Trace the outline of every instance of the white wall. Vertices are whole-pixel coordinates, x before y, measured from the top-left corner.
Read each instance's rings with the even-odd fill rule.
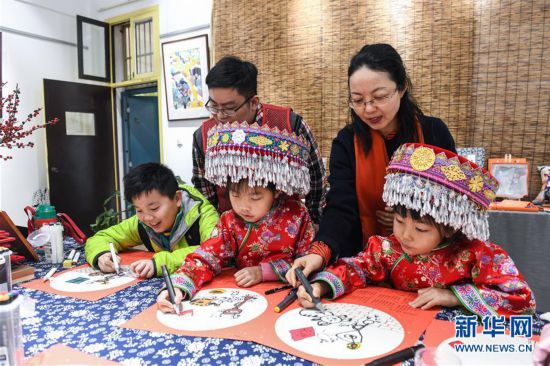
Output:
[[[188,30],[203,26],[209,27],[211,18],[212,0],[138,0],[125,5],[125,0],[24,0],[39,5],[34,6],[15,0],[0,0],[0,26],[76,43],[76,14],[102,20],[158,4],[159,8],[161,42],[187,37]],[[43,78],[88,83],[95,83],[78,79],[77,56],[76,47],[47,41],[29,38],[4,31],[2,44],[3,60],[2,70],[3,80],[9,82],[8,89],[18,84],[21,90],[21,102],[20,109],[22,117],[37,107],[43,107]],[[41,188],[47,187],[47,179],[45,135],[43,130],[38,130],[27,140],[35,143],[34,148],[13,151],[14,159],[6,162],[0,160],[0,209],[6,211],[17,225],[25,226],[26,220],[23,211],[24,206],[32,203],[32,193]],[[191,148],[193,131],[200,125],[200,120],[168,122],[166,113],[164,85],[160,85],[159,90],[162,94],[163,107],[162,111],[163,143],[164,162],[186,181],[190,182],[192,171]],[[44,117],[42,113],[35,123],[44,123]],[[118,4],[124,4],[107,10],[101,10]],[[204,33],[207,29],[189,35]],[[58,12],[48,10],[43,7],[54,9]],[[175,34],[169,37],[162,35]]]
[[[43,107],[43,78],[71,81],[78,81],[77,58],[76,47],[17,35],[4,30],[2,34],[2,78],[8,83],[3,92],[4,96],[18,84],[21,91],[20,119],[25,119],[28,113],[39,107]],[[24,206],[31,204],[33,192],[47,186],[45,135],[44,130],[38,130],[26,140],[36,143],[33,148],[11,150],[14,160],[0,161],[0,209],[6,211],[17,225],[25,226],[26,222],[23,210]],[[33,3],[55,9],[60,12],[51,11],[38,6],[34,6],[14,0],[0,0],[0,26],[69,42],[76,43],[76,21],[75,14],[88,15],[89,2],[66,0],[34,0]],[[45,114],[41,113],[32,123],[43,123]]]
[[[159,6],[160,29],[161,43],[207,33],[211,43],[210,28],[212,6],[212,0],[141,0],[122,6],[117,7],[104,11],[100,11],[101,8],[106,8],[115,4],[122,4],[123,0],[99,0],[94,2],[96,13],[91,17],[101,20],[105,20],[112,17],[155,5]],[[175,121],[169,122],[167,118],[165,87],[163,83],[159,87],[159,91],[162,95],[162,116],[163,162],[185,181],[190,184],[192,173],[192,134],[200,126],[202,119],[196,120]],[[197,28],[202,28],[194,31],[189,31]]]

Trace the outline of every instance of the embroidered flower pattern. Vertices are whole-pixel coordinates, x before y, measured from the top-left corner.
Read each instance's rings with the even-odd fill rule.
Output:
[[[211,147],[216,145],[219,139],[219,135],[216,131],[216,133],[214,133],[208,138],[208,142],[207,143],[208,147]]]
[[[234,131],[232,135],[232,141],[236,144],[240,144],[244,142],[246,138],[246,134],[243,129],[238,129]]]
[[[410,163],[413,168],[418,171],[424,171],[428,169],[434,165],[435,161],[435,152],[431,149],[424,147],[420,147],[413,152],[410,158]]]
[[[299,228],[297,223],[295,222],[289,222],[287,228],[286,226],[286,231],[289,236],[291,237],[295,237],[298,233]]]
[[[477,175],[476,175],[469,180],[469,187],[472,192],[480,192],[483,188],[483,180],[481,176]]]
[[[466,179],[466,176],[462,170],[456,165],[452,165],[450,166],[445,166],[441,167],[441,169],[447,179],[451,181],[463,180]]]
[[[501,262],[500,265],[500,272],[505,275],[517,275],[519,272],[512,259],[508,258],[507,259]]]
[[[265,136],[251,136],[250,138],[249,136],[249,141],[259,146],[268,146],[273,145],[274,141],[274,140],[269,138]]]
[[[391,246],[391,242],[388,240],[383,240],[382,243],[381,248],[382,246],[382,252],[387,255],[391,254],[392,252]]]
[[[294,155],[298,155],[300,152],[300,147],[298,145],[294,144],[292,144],[290,148],[291,153]]]
[[[222,136],[221,141],[224,143],[226,143],[230,141],[231,137],[229,133],[224,133]]]
[[[287,151],[289,147],[289,146],[288,142],[283,140],[279,144],[279,148],[283,151]]]

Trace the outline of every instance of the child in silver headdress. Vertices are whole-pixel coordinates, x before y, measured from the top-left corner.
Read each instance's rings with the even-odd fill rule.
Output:
[[[437,306],[462,306],[474,314],[485,316],[529,314],[535,311],[535,301],[531,290],[505,250],[488,240],[489,234],[486,209],[494,198],[499,183],[486,170],[449,151],[423,144],[404,144],[395,152],[387,169],[383,198],[387,205],[394,208],[393,234],[387,237],[371,236],[363,251],[354,257],[341,259],[323,271],[312,275],[314,295],[327,295],[334,298],[372,283],[387,283],[397,289],[417,292],[418,296],[409,304],[413,307],[427,309]],[[310,254],[295,261],[294,266],[304,266],[308,274],[312,268],[307,264],[318,254]],[[301,287],[297,294],[303,306],[311,307],[311,297]],[[287,276],[292,284],[296,284],[290,270]]]
[[[308,249],[314,234],[313,225],[306,208],[299,199],[309,192],[310,180],[308,166],[308,148],[304,140],[290,133],[256,125],[234,123],[217,126],[209,131],[205,166],[206,178],[216,185],[227,187],[232,209],[223,213],[210,239],[206,241],[193,253],[188,256],[181,267],[171,278],[175,288],[177,304],[183,299],[190,299],[207,282],[220,273],[223,267],[234,266],[240,270],[235,273],[236,284],[246,288],[263,281],[285,281],[285,275],[295,258],[305,254]],[[172,312],[174,307],[168,300],[167,291],[162,291],[156,300],[161,311]]]

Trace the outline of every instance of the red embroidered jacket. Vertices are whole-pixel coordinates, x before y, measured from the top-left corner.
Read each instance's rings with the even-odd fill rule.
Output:
[[[533,313],[535,309],[535,301],[530,288],[507,253],[500,247],[494,243],[468,239],[462,236],[447,244],[434,249],[430,254],[411,257],[404,253],[397,239],[393,235],[386,238],[378,236],[371,237],[366,250],[351,258],[343,258],[323,271],[316,274],[311,281],[325,281],[332,289],[334,299],[357,288],[365,287],[369,283],[386,283],[399,290],[412,291],[428,287],[447,288],[452,290],[466,309],[479,316],[510,315]]]
[[[180,268],[171,276],[174,286],[180,288],[190,299],[206,283],[212,280],[214,276],[220,274],[223,267],[235,266],[239,269],[268,263],[280,281],[286,282],[284,277],[295,258],[305,255],[310,246],[314,233],[313,225],[306,208],[300,201],[285,197],[276,202],[270,212],[262,219],[255,223],[246,222],[236,215],[234,211],[230,210],[223,213],[210,239],[204,241],[196,251],[188,255]]]

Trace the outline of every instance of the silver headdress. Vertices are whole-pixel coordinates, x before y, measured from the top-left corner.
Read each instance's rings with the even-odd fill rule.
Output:
[[[230,124],[218,124],[208,131],[207,147],[205,161],[205,178],[215,184],[221,186],[226,186],[228,177],[234,182],[247,178],[250,186],[267,186],[269,182],[274,184],[277,189],[289,195],[299,194],[304,197],[310,190],[310,179],[308,163],[309,159],[309,147],[304,139],[286,131],[281,131],[276,128],[261,127],[256,124],[240,123],[235,122]]]
[[[489,172],[457,154],[429,145],[409,143],[401,146],[394,154],[387,169],[386,182],[384,188],[383,199],[389,206],[402,205],[409,209],[418,211],[421,216],[430,215],[436,222],[458,229],[469,238],[485,241],[489,238],[489,231],[486,211],[498,188],[498,182]]]

